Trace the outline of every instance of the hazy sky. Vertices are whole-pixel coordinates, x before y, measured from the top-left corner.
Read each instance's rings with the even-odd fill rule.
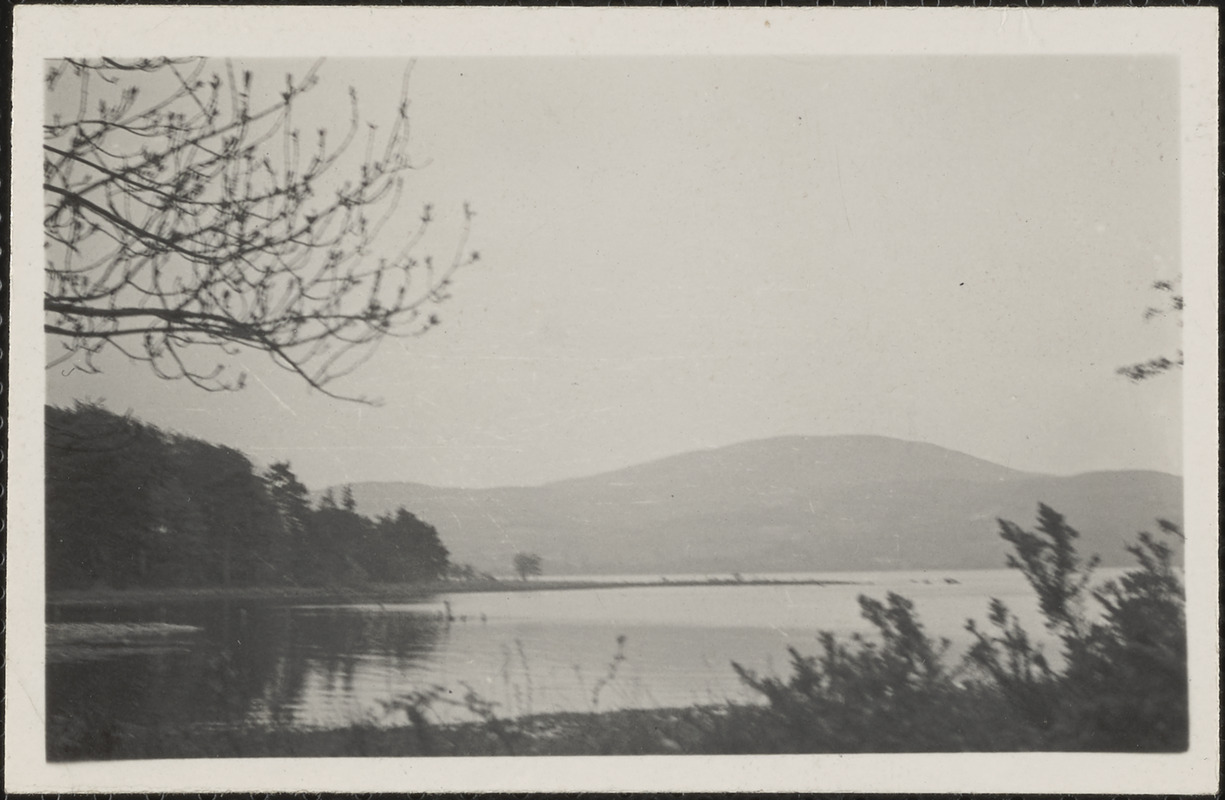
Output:
[[[482,260],[459,275],[437,331],[424,338],[387,342],[365,369],[333,388],[385,399],[375,408],[316,395],[257,353],[242,358],[253,378],[240,394],[211,394],[158,379],[112,353],[100,361],[104,375],[48,371],[49,403],[91,397],[160,425],[240,448],[262,463],[287,458],[309,486],[364,480],[411,480],[440,485],[532,484],[610,469],[687,450],[782,434],[874,433],[931,442],[1017,468],[1064,473],[1115,467],[1181,471],[1178,375],[1135,385],[1114,374],[1115,366],[1176,350],[1179,329],[1169,321],[1143,321],[1152,281],[1179,273],[1178,63],[1172,59],[1117,57],[688,59],[427,59],[416,64],[411,89],[414,154],[429,165],[413,173],[402,213],[410,221],[429,200],[441,218],[431,245],[448,254],[463,201],[477,210],[471,244]],[[357,86],[365,114],[388,118],[398,98],[402,61],[329,61],[300,121],[344,123],[347,84]],[[279,86],[286,62],[250,62],[258,78]]]

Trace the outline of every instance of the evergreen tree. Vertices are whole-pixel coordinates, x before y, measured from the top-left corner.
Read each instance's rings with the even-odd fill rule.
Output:
[[[311,571],[309,553],[306,540],[306,524],[311,512],[308,491],[293,472],[289,461],[273,462],[262,476],[264,485],[276,512],[276,520],[270,548],[270,559],[278,581],[298,580]]]

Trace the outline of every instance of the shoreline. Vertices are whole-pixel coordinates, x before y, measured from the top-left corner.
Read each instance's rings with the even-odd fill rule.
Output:
[[[169,587],[125,589],[61,590],[46,593],[46,607],[132,605],[153,602],[235,601],[306,601],[346,603],[375,602],[412,602],[440,595],[500,592],[551,591],[567,591],[624,588],[677,588],[707,586],[797,586],[864,585],[862,581],[815,579],[739,579],[714,579],[634,581],[501,580],[485,581],[439,581],[415,584],[379,584],[357,587],[247,586],[241,587]]]
[[[47,760],[52,763],[178,759],[233,758],[644,756],[905,753],[1037,752],[1066,750],[1066,746],[1032,731],[1019,736],[981,736],[931,742],[920,739],[860,740],[839,738],[797,739],[785,714],[767,704],[725,701],[677,707],[560,711],[446,723],[427,722],[428,705],[420,708],[415,720],[384,726],[360,723],[338,728],[300,728],[257,725],[205,728],[168,724],[148,726],[125,724],[113,725],[104,739],[83,739],[70,722],[59,718],[49,720]],[[1167,747],[1156,746],[1140,751],[1144,753],[1178,752]]]
[[[517,717],[498,717],[446,723],[429,723],[426,718],[383,726],[364,724],[322,729],[246,725],[209,729],[170,725],[116,725],[105,748],[91,742],[77,742],[68,729],[54,731],[48,739],[48,761],[54,763],[119,760],[275,757],[445,757],[712,754],[770,752],[761,741],[746,733],[766,723],[771,711],[761,705],[725,703],[682,707],[545,712]]]

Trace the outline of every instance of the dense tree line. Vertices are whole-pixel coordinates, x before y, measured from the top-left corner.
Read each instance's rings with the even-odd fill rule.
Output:
[[[373,520],[358,514],[350,490],[337,503],[330,494],[315,506],[287,462],[274,463],[261,474],[241,451],[173,433],[109,411],[99,404],[78,402],[72,409],[46,408],[46,564],[48,589],[151,586],[330,585],[425,580],[445,576],[451,564],[435,529],[405,510]]]

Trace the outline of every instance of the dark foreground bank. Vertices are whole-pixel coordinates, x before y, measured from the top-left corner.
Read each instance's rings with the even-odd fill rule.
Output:
[[[114,725],[97,726],[80,719],[52,719],[48,728],[47,759],[54,762],[193,758],[562,756],[649,755],[720,755],[1064,751],[1169,752],[1185,749],[1185,739],[1148,735],[1143,742],[1085,740],[1066,731],[1019,717],[999,692],[968,687],[950,696],[899,699],[895,702],[881,696],[856,707],[824,708],[829,716],[812,714],[813,708],[725,704],[666,709],[636,709],[591,713],[557,713],[502,719],[486,706],[483,720],[442,726],[429,721],[428,704],[417,700],[405,707],[407,723],[390,727],[362,724],[340,729],[312,730],[272,726],[245,726],[226,728]],[[471,706],[478,716],[482,711],[478,697]]]
[[[798,753],[1003,751],[1057,749],[1015,726],[976,725],[954,736],[915,737],[915,731],[899,730],[896,736],[882,730],[870,738],[853,735],[804,736],[785,718],[766,706],[722,705],[673,709],[623,710],[598,713],[557,713],[506,720],[490,715],[482,721],[444,725],[431,724],[424,716],[400,726],[357,725],[342,729],[316,730],[249,726],[223,729],[159,727],[116,725],[99,730],[72,720],[52,720],[48,738],[48,761],[190,758],[559,756],[572,755],[708,755]]]
[[[358,725],[342,729],[314,730],[252,726],[224,729],[184,729],[117,725],[100,732],[76,725],[70,720],[53,721],[48,738],[49,761],[253,757],[370,757],[552,755],[625,755],[750,752],[740,749],[749,741],[734,723],[762,713],[753,707],[697,707],[685,709],[615,711],[597,714],[563,713],[516,719],[489,719],[469,723],[434,725],[422,717],[413,722],[393,727]]]

